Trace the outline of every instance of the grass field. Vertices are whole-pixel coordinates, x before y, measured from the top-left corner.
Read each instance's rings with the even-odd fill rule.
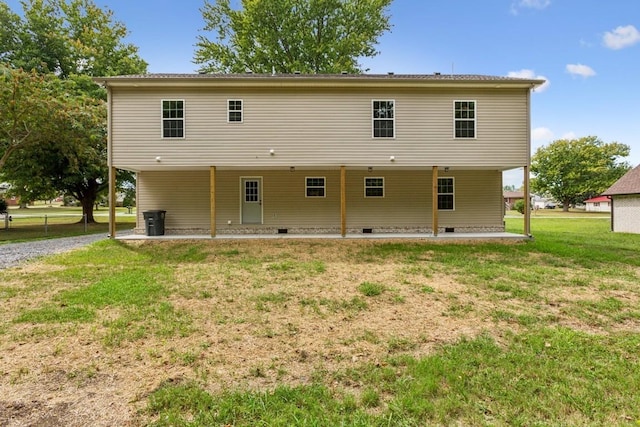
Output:
[[[292,426],[554,425],[640,425],[640,236],[610,233],[606,217],[533,217],[534,241],[523,243],[440,244],[415,240],[257,240],[124,243],[104,240],[88,248],[0,272],[0,426],[10,419],[29,425]],[[508,231],[521,232],[521,219],[507,219]]]
[[[94,212],[96,223],[84,225],[83,219],[82,208],[78,207],[68,207],[45,205],[37,205],[26,209],[10,208],[9,213],[12,219],[8,225],[8,229],[5,229],[4,217],[0,215],[0,244],[40,239],[67,237],[85,234],[108,233],[108,211],[106,207]],[[135,209],[131,215],[126,208],[116,208],[116,230],[132,229],[135,225]]]

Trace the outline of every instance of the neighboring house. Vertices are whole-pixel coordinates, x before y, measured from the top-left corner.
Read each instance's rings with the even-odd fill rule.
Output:
[[[20,198],[16,196],[7,196],[7,194],[10,189],[10,185],[6,183],[0,183],[0,198],[4,199],[6,201],[8,206],[18,206],[20,203]]]
[[[606,196],[610,196],[612,202],[611,217],[611,230],[615,232],[640,233],[640,164],[628,172],[602,194]]]
[[[137,172],[137,232],[144,231],[144,211],[166,210],[165,228],[167,234],[306,233],[347,234],[400,232],[413,233],[504,231],[502,171],[521,167],[527,188],[530,162],[530,92],[543,80],[469,75],[303,75],[249,75],[195,74],[185,75],[160,74],[98,78],[109,92],[109,163],[111,174],[111,201],[115,198],[114,176],[116,167]],[[530,219],[526,216],[524,230],[528,235]]]
[[[503,195],[505,206],[506,209],[510,210],[514,209],[514,207],[515,203],[519,200],[523,200],[524,198],[524,193],[521,191],[504,191]]]
[[[610,197],[606,196],[599,196],[584,201],[585,207],[586,212],[611,212],[611,201]]]

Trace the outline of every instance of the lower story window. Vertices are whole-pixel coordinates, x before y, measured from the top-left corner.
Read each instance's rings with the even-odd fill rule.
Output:
[[[438,178],[438,183],[437,187],[438,193],[438,210],[454,210],[454,178],[450,177],[445,177],[443,178]]]
[[[326,188],[325,177],[307,177],[305,185],[305,193],[306,197],[325,197],[325,192]]]
[[[371,178],[365,178],[365,197],[384,197],[384,177],[373,177]]]

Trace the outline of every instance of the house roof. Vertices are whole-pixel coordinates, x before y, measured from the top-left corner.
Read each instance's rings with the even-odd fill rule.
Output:
[[[610,201],[610,198],[607,196],[596,196],[598,197],[591,198],[589,199],[584,201],[584,203],[593,203],[606,202]]]
[[[256,74],[252,73],[234,74],[166,74],[155,74],[126,75],[94,78],[95,82],[109,86],[150,87],[170,84],[178,86],[201,86],[206,85],[213,86],[230,85],[257,86],[354,86],[364,87],[368,86],[419,87],[490,87],[533,88],[544,83],[544,80],[500,76],[451,74],[393,74],[303,74],[299,73],[287,74]]]
[[[633,169],[629,171],[604,192],[603,195],[619,195],[640,194],[640,164]]]
[[[524,192],[520,191],[504,191],[503,193],[503,197],[506,198],[524,198]]]

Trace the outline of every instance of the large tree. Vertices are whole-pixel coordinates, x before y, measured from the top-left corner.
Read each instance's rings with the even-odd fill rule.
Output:
[[[114,20],[111,10],[98,8],[92,0],[22,0],[23,13],[22,17],[11,11],[4,2],[0,2],[0,60],[9,64],[3,70],[23,77],[21,82],[31,86],[15,86],[14,91],[22,96],[20,105],[14,105],[16,112],[11,137],[0,135],[0,148],[4,166],[0,163],[1,172],[16,188],[33,197],[46,192],[47,187],[73,195],[83,205],[83,212],[92,222],[94,201],[106,189],[108,180],[105,131],[106,125],[106,92],[91,81],[87,76],[102,76],[145,73],[147,65],[138,55],[136,46],[123,42],[128,33],[125,25]],[[55,79],[58,92],[51,98],[27,95],[33,87],[47,94],[48,86],[39,85],[38,78],[47,82]],[[56,107],[47,106],[42,100],[50,100]],[[41,109],[45,111],[45,119],[41,120]],[[21,72],[21,68],[34,71],[30,73]],[[36,107],[30,108],[29,101]]]
[[[50,133],[54,123],[51,119],[51,112],[58,111],[61,107],[56,96],[57,86],[57,79],[51,76],[17,70],[0,64],[0,172],[10,157],[16,150],[35,145]]]
[[[345,72],[354,73],[362,72],[358,59],[364,57],[373,57],[378,53],[375,48],[378,38],[391,28],[387,8],[393,0],[242,0],[240,9],[233,9],[229,0],[216,0],[212,3],[207,0],[201,10],[205,23],[204,31],[214,32],[215,40],[211,40],[204,35],[198,37],[194,62],[201,65],[200,72],[232,72],[239,73],[250,71],[257,73],[291,73],[295,72],[324,74]]]
[[[563,210],[567,211],[569,207],[601,193],[628,171],[629,164],[619,160],[629,155],[630,147],[616,142],[606,143],[594,136],[590,136],[571,140],[563,139],[554,141],[546,146],[538,148],[532,158],[531,167],[534,177],[531,182],[532,191],[542,195],[546,194],[551,196],[563,205]]]
[[[50,123],[45,134],[40,136],[36,144],[24,144],[15,150],[2,172],[17,194],[26,200],[49,198],[54,194],[64,193],[73,196],[81,203],[88,222],[94,222],[93,213],[93,205],[101,192],[108,186],[106,161],[106,109],[104,100],[86,95],[83,86],[87,84],[88,77],[75,76],[65,80],[58,80],[58,95],[56,107],[48,113]]]
[[[23,17],[10,10],[4,3],[0,3],[0,60],[10,63],[13,67],[37,71],[42,74],[53,73],[62,78],[77,74],[96,76],[107,76],[121,74],[131,74],[145,72],[147,65],[138,55],[138,47],[124,41],[128,33],[126,26],[113,18],[113,12],[107,8],[101,9],[91,0],[22,0]]]

